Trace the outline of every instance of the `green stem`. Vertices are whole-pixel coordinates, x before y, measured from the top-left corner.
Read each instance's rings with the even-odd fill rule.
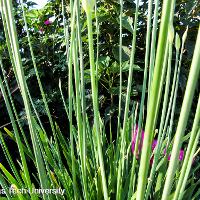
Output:
[[[87,18],[88,32],[89,48],[90,66],[91,79],[92,93],[93,106],[94,114],[94,123],[96,135],[97,145],[98,154],[100,166],[102,180],[102,184],[103,188],[104,199],[108,200],[108,195],[106,179],[104,165],[102,150],[101,139],[101,137],[99,115],[98,95],[98,94],[96,82],[96,74],[94,57],[93,40],[92,21],[92,14],[91,10],[87,10],[86,12]]]
[[[154,68],[155,57],[155,53],[156,49],[155,50],[156,44],[156,39],[157,31],[158,21],[158,17],[159,11],[158,13],[159,2],[160,2],[159,0],[155,0],[155,5],[153,21],[153,28],[151,42],[150,60],[149,68],[149,72],[148,89],[148,102],[149,100],[151,88],[151,85],[152,79]]]
[[[189,115],[189,113],[191,106],[196,84],[198,79],[200,68],[200,44],[199,46],[200,40],[200,25],[199,27],[198,34],[195,48],[193,57],[190,71],[187,84],[183,101],[180,115],[176,132],[173,147],[170,161],[169,166],[167,171],[167,175],[163,192],[162,199],[163,200],[167,200],[168,196],[170,193],[173,181],[174,176],[176,171],[179,153],[182,144],[181,139],[184,133]]]
[[[69,115],[70,133],[70,140],[71,146],[70,144],[71,150],[72,169],[73,188],[74,190],[74,199],[78,199],[77,192],[78,191],[76,177],[75,159],[74,148],[73,128],[73,117],[72,113],[73,109],[73,83],[72,60],[72,55],[73,51],[72,50],[73,46],[73,42],[75,39],[75,17],[76,5],[77,1],[75,0],[74,7],[72,1],[70,1],[71,15],[71,39],[70,37],[71,41],[69,52],[68,69],[68,85],[69,111]]]
[[[121,103],[122,99],[121,101],[122,95],[122,22],[123,6],[123,0],[120,0],[120,18],[119,16],[120,20],[120,31],[119,46],[119,54],[120,70],[120,83],[119,96],[119,100],[118,115],[118,121],[117,134],[117,138],[119,135],[121,126],[120,122],[121,114]]]
[[[122,181],[124,166],[124,159],[125,141],[125,137],[127,129],[127,125],[130,101],[130,97],[132,84],[133,74],[134,60],[135,56],[136,36],[137,28],[138,16],[139,4],[139,0],[137,0],[136,4],[136,8],[134,24],[133,36],[132,43],[132,48],[130,60],[130,64],[129,73],[127,90],[125,108],[124,117],[122,134],[121,135],[120,153],[120,157],[118,165],[118,169],[117,184],[117,198],[118,200],[121,199],[122,191],[121,193],[122,185]]]
[[[17,73],[17,78],[22,96],[24,104],[30,131],[33,148],[36,160],[37,169],[39,174],[40,184],[41,182],[41,188],[47,188],[48,186],[48,181],[44,178],[46,177],[46,173],[43,160],[37,140],[36,132],[34,128],[32,117],[32,114],[29,101],[24,73],[22,66],[21,56],[20,55],[19,50],[19,46],[17,38],[17,34],[13,15],[13,8],[12,4],[10,0],[7,1],[3,0],[4,7],[3,5],[3,7],[5,16],[7,17],[6,21],[8,29],[9,36],[12,52],[13,50],[14,62],[14,67]],[[33,188],[29,177],[28,169],[24,168],[29,188]],[[48,195],[43,195],[44,199],[47,199]]]
[[[193,160],[193,156],[195,152],[199,140],[200,132],[199,126],[200,118],[200,95],[199,98],[195,116],[192,130],[190,138],[189,143],[182,167],[180,176],[178,182],[173,200],[181,200],[183,197],[184,191],[189,174],[192,164]]]
[[[168,28],[170,16],[170,12],[175,2],[174,0],[172,2],[170,1],[164,0],[161,20],[160,35],[159,33],[158,45],[155,64],[155,68],[152,83],[151,92],[151,96],[149,100],[145,130],[145,134],[144,139],[140,165],[139,172],[139,176],[137,190],[137,194],[136,199],[143,199],[145,194],[147,178],[148,171],[149,165],[151,146],[152,141],[154,132],[153,132],[157,117],[157,111],[158,105],[160,101],[160,98],[159,91],[162,83],[159,81],[161,80],[162,68],[165,52],[167,40]]]

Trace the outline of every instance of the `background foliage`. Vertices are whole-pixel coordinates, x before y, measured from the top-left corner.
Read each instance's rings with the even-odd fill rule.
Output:
[[[61,123],[66,118],[62,114],[65,108],[58,106],[61,101],[58,90],[58,81],[60,77],[67,88],[67,82],[66,49],[64,45],[64,35],[61,2],[58,0],[50,0],[48,4],[43,8],[39,10],[33,9],[35,4],[33,1],[26,1],[27,21],[30,28],[30,32],[37,65],[41,79],[44,84],[45,91],[48,95],[48,99],[54,119]],[[98,69],[99,85],[99,97],[101,114],[106,118],[105,121],[109,121],[111,115],[114,119],[113,123],[116,123],[117,106],[119,89],[119,55],[118,51],[119,37],[119,18],[120,6],[118,1],[114,0],[108,1],[97,1],[98,9],[98,13],[99,33],[96,32],[96,42],[98,33],[99,50],[99,65]],[[198,28],[200,6],[198,1],[182,0],[178,0],[176,6],[174,23],[175,31],[182,35],[188,25],[189,27],[188,36],[183,57],[183,65],[180,76],[180,90],[178,94],[180,101],[184,93],[188,72],[191,60]],[[30,55],[27,38],[23,28],[22,11],[17,1],[13,1],[15,8],[15,15],[18,34],[23,62],[29,87],[34,99],[34,102],[40,114],[45,115],[44,109],[42,106],[40,94],[36,84],[34,84],[36,79]],[[146,20],[148,1],[141,1],[141,6],[139,12],[139,18],[137,42],[136,46],[135,71],[133,86],[134,88],[131,98],[135,100],[140,99],[142,86],[144,62],[145,47]],[[132,26],[135,9],[134,1],[128,0],[124,2],[123,19],[123,53],[122,57],[123,65],[123,94],[125,94],[129,67],[130,52],[133,28]],[[6,67],[6,72],[9,82],[13,89],[13,95],[23,118],[24,113],[22,109],[22,103],[15,80],[13,80],[13,74],[8,57],[8,53],[5,47],[5,41],[2,24],[0,22],[0,34],[1,50],[3,53],[3,61]],[[81,19],[83,50],[88,49],[87,38],[86,19],[83,11]],[[90,83],[88,55],[84,55],[86,80],[89,86]],[[6,117],[5,109],[2,108],[5,104],[1,104],[1,109],[3,113],[0,126],[2,126],[9,122]],[[88,103],[88,109],[90,109],[91,97],[91,91],[86,87]],[[69,11],[69,2],[65,1],[66,7],[66,18],[69,19],[70,15],[67,14]],[[45,25],[44,21],[53,18],[52,23]],[[66,130],[67,126],[62,127]],[[179,109],[177,109],[177,114],[179,113]],[[2,98],[0,95],[0,102]]]
[[[25,0],[25,5],[27,13],[27,20],[38,69],[46,94],[48,94],[48,101],[54,120],[57,121],[62,130],[66,133],[68,132],[68,124],[61,122],[67,121],[64,112],[64,108],[61,104],[61,99],[58,87],[59,77],[62,81],[64,90],[66,96],[67,86],[67,78],[66,51],[63,24],[62,10],[60,0],[49,0],[48,4],[40,10],[34,9],[35,2]],[[120,6],[118,0],[104,0],[97,1],[98,9],[98,16],[99,32],[95,31],[95,42],[99,44],[99,49],[94,51],[99,53],[98,64],[99,94],[100,110],[109,131],[110,127],[114,135],[116,132],[116,128],[118,108],[119,78],[119,55],[118,51],[119,37],[119,20]],[[183,56],[183,61],[180,76],[177,106],[175,113],[179,115],[182,99],[184,93],[196,37],[198,28],[200,5],[197,0],[178,0],[176,4],[174,23],[175,31],[182,35],[188,25],[189,30]],[[13,0],[15,11],[15,16],[18,35],[22,59],[27,81],[36,107],[45,124],[46,117],[46,113],[43,106],[41,96],[37,84],[35,84],[36,78],[32,64],[28,42],[24,28],[24,23],[22,17],[22,10],[18,1]],[[131,100],[139,100],[141,95],[144,65],[146,28],[147,18],[147,11],[148,1],[141,1],[141,6],[139,12],[138,32],[136,46],[135,67],[135,71],[133,85],[134,90],[131,94]],[[124,1],[123,20],[123,52],[122,56],[123,68],[123,85],[122,104],[124,107],[128,75],[131,46],[135,8],[135,3],[131,0]],[[3,62],[6,69],[7,80],[12,89],[13,96],[22,120],[24,119],[24,126],[27,125],[25,120],[22,99],[14,77],[6,46],[2,21],[0,18],[0,50],[3,56]],[[87,108],[91,115],[92,119],[90,82],[88,55],[84,55],[86,85],[87,101]],[[3,99],[0,93],[0,112],[2,113],[0,117],[0,128],[9,127],[9,120]],[[87,52],[88,46],[86,19],[85,14],[82,9],[81,15],[82,39],[84,52]],[[69,1],[65,1],[66,9],[66,19],[70,19],[69,8]],[[197,104],[197,93],[194,101],[193,105]],[[51,23],[47,25],[44,22],[49,19]],[[193,117],[191,117],[190,127],[191,126]],[[70,27],[68,30],[70,35]],[[192,116],[195,116],[193,111]],[[46,124],[47,128],[50,125]]]

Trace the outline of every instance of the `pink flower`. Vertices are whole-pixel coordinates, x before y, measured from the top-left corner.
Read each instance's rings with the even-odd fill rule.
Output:
[[[184,150],[181,149],[179,155],[179,160],[182,161],[184,157]]]
[[[139,140],[138,153],[137,151],[136,155],[137,160],[139,157],[140,151],[141,153],[144,137],[144,130],[140,130],[142,131],[140,141]],[[136,140],[138,132],[138,125],[136,125],[136,128],[134,132],[133,131],[132,147],[132,153],[134,153]],[[182,161],[184,157],[184,150],[181,149],[179,155],[179,160]],[[156,146],[158,141],[155,138],[152,143],[152,151],[154,150]],[[153,155],[150,159],[150,162],[152,165],[153,161]],[[167,152],[166,149],[165,147],[163,154],[166,155]],[[170,154],[168,157],[168,160],[170,160],[171,156]]]
[[[136,125],[136,128],[134,133],[133,134],[132,147],[132,151],[134,154],[136,139],[137,139],[138,129],[138,125]],[[144,130],[140,130],[142,131],[141,136],[141,140],[140,138],[138,149],[138,153],[136,155],[138,158],[138,154],[141,152],[144,138]],[[157,144],[157,140],[155,139],[154,138],[152,145],[152,152],[154,150]]]
[[[48,26],[48,25],[52,24],[52,20],[51,22],[48,18],[45,22],[44,20],[44,24]]]
[[[184,150],[181,149],[179,153],[179,160],[182,161],[184,157]],[[170,154],[168,157],[168,162],[170,160],[171,156]],[[166,155],[166,149],[164,149],[164,155]]]

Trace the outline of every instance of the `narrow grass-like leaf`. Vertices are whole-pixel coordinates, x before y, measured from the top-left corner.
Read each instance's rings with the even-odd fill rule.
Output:
[[[196,149],[197,143],[198,143],[200,130],[199,131],[200,113],[200,95],[199,97],[195,117],[192,130],[190,139],[186,154],[185,159],[184,157],[184,162],[182,167],[181,172],[176,189],[175,195],[174,196],[174,200],[181,199],[183,198],[183,193],[189,173],[191,165],[192,165],[193,156]],[[187,169],[187,174],[186,172]]]
[[[92,21],[92,14],[94,3],[95,5],[94,0],[91,2],[87,0],[85,0],[81,3],[83,3],[83,7],[86,13],[87,19],[88,32],[89,48],[90,68],[91,77],[92,95],[93,104],[94,114],[94,123],[96,134],[97,147],[98,153],[98,157],[100,165],[102,181],[103,190],[104,198],[105,199],[107,200],[108,198],[107,183],[105,173],[104,163],[103,158],[101,140],[101,135],[99,123],[99,114],[98,97],[98,93],[97,89],[96,78],[94,54],[93,40]]]
[[[189,114],[189,110],[190,110],[193,97],[196,84],[198,79],[200,68],[200,54],[199,56],[200,50],[200,46],[198,45],[200,41],[200,27],[199,27],[197,39],[193,57],[190,71],[187,84],[183,102],[180,115],[178,124],[176,132],[170,161],[165,184],[163,194],[162,196],[162,200],[166,200],[171,190],[172,185],[173,181],[173,177],[174,177],[177,166],[177,164],[178,160],[177,160],[180,149],[182,144],[180,139],[181,137],[184,133],[186,127]]]
[[[136,3],[136,8],[134,24],[133,36],[132,43],[132,48],[130,60],[130,66],[128,80],[127,92],[126,97],[125,110],[123,124],[123,129],[121,132],[120,152],[120,156],[118,166],[117,185],[117,198],[118,200],[121,199],[121,195],[122,181],[124,166],[124,160],[125,142],[125,137],[127,125],[128,115],[129,111],[130,99],[131,90],[133,74],[133,70],[135,53],[136,34],[138,18],[139,0],[137,0]]]
[[[150,153],[151,145],[153,137],[153,129],[154,129],[157,117],[156,114],[156,109],[154,108],[157,108],[160,100],[158,97],[159,91],[159,89],[161,85],[160,81],[162,72],[162,64],[164,57],[165,53],[165,49],[167,41],[168,25],[169,25],[170,15],[171,10],[174,6],[175,1],[170,2],[166,0],[164,0],[161,21],[159,37],[158,42],[158,46],[156,56],[155,67],[154,72],[151,89],[151,97],[149,101],[148,107],[146,124],[145,129],[145,134],[143,146],[139,171],[139,175],[140,179],[138,180],[137,193],[137,199],[143,199],[145,194],[146,184],[147,180],[147,176],[149,165]]]
[[[6,24],[4,25],[7,25],[8,33],[10,37],[11,48],[13,52],[14,59],[15,65],[13,66],[16,70],[20,89],[24,103],[25,108],[28,122],[29,124],[29,128],[33,145],[34,153],[35,154],[37,167],[39,174],[42,189],[43,188],[48,188],[48,183],[45,179],[45,172],[43,160],[40,151],[39,146],[37,143],[37,139],[33,124],[31,117],[31,112],[29,100],[26,88],[26,83],[24,73],[22,68],[22,64],[20,55],[19,50],[19,46],[17,38],[16,29],[13,15],[12,11],[13,9],[12,4],[10,0],[8,1],[3,0],[2,2],[3,6],[3,10],[6,20]],[[25,169],[26,178],[28,183],[28,187],[32,189],[31,184],[27,167],[25,166],[24,171]],[[46,195],[43,195],[44,199],[46,199]],[[34,195],[31,196],[34,197]]]

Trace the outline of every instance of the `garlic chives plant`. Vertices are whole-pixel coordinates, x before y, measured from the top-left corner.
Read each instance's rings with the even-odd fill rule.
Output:
[[[184,66],[184,51],[190,31],[188,26],[182,36],[173,23],[176,1],[164,0],[161,4],[159,0],[150,0],[146,2],[141,0],[131,1],[121,0],[113,2],[94,0],[71,0],[69,5],[63,0],[55,1],[61,3],[59,9],[63,24],[60,25],[63,53],[64,66],[67,72],[65,78],[59,77],[58,89],[63,109],[62,115],[67,115],[63,124],[69,125],[69,135],[62,131],[54,118],[48,99],[48,94],[39,71],[40,69],[36,59],[37,55],[35,51],[33,38],[31,34],[32,28],[29,24],[29,13],[23,0],[19,3],[22,15],[23,33],[26,37],[29,50],[31,66],[35,73],[35,83],[38,87],[42,105],[46,114],[48,126],[44,123],[34,102],[27,77],[25,75],[26,70],[21,53],[21,40],[15,24],[14,8],[11,0],[0,0],[0,9],[5,38],[5,42],[8,53],[4,55],[0,45],[0,90],[10,122],[10,126],[0,130],[0,144],[6,159],[0,160],[0,192],[5,199],[36,200],[71,200],[86,199],[149,200],[159,199],[166,200],[199,199],[200,193],[198,188],[200,183],[194,175],[200,169],[200,165],[195,160],[199,153],[200,121],[200,102],[199,91],[195,92],[199,78],[200,64],[200,29],[199,27],[190,69],[180,113],[177,114],[176,109],[180,103],[179,92],[179,85],[181,77],[181,70]],[[116,136],[111,127],[113,119],[109,110],[109,131],[107,132],[106,117],[103,117],[100,97],[101,93],[101,60],[103,56],[112,57],[118,80],[116,113]],[[101,16],[100,12],[104,5],[108,6],[103,12],[110,7],[118,17],[119,30],[117,34],[117,56],[103,55],[101,39],[104,26],[105,15]],[[141,16],[146,16],[146,33],[143,38],[145,46],[144,53],[144,68],[139,101],[135,101],[132,95],[135,88],[135,81],[139,72],[134,71],[138,57],[138,37],[141,38],[140,27]],[[11,64],[17,86],[22,100],[25,113],[25,119],[28,128],[24,127],[12,93],[10,84],[6,77],[7,63],[4,56]],[[123,60],[124,51],[123,47],[126,42],[126,29],[129,25],[132,30],[131,36],[132,43],[128,45],[127,51],[131,51],[127,62]],[[17,144],[18,156],[13,156],[13,151],[7,143],[5,136],[9,138]],[[191,117],[194,124],[187,126],[191,111],[195,115]],[[133,5],[131,9],[134,13],[127,13],[127,3]],[[54,25],[49,21],[45,25],[52,31],[49,27]],[[112,70],[109,62],[105,70]],[[148,5],[147,11],[143,12],[142,7]],[[27,193],[22,193],[19,189],[24,189]],[[11,190],[19,191],[15,195]],[[45,34],[40,37],[45,40]],[[125,84],[126,94],[123,94]],[[42,192],[36,192],[38,187]],[[110,88],[111,97],[114,96]],[[117,10],[112,9],[114,4]]]

